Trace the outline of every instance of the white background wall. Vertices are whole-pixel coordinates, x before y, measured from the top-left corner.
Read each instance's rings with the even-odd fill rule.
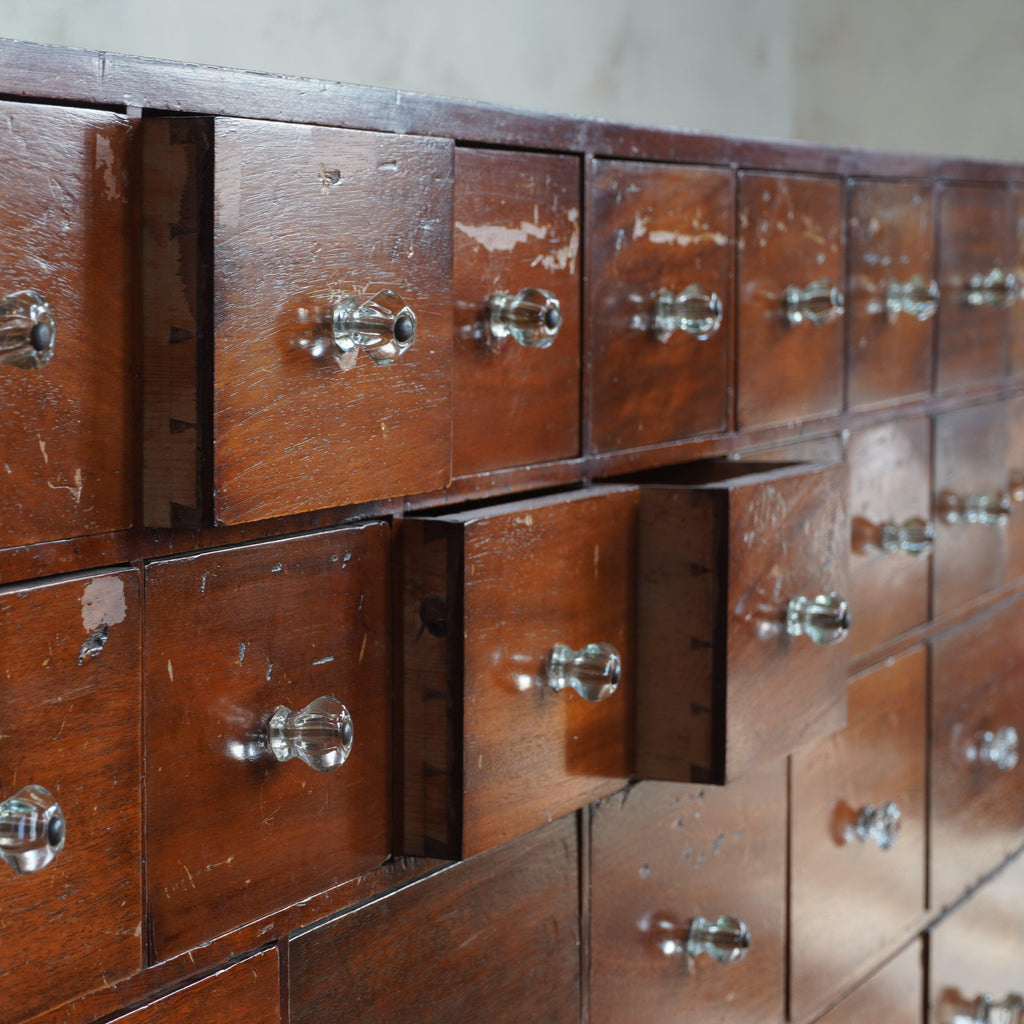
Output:
[[[1024,159],[1024,120],[1018,111],[1024,84],[1024,0],[517,0],[81,0],[0,0],[0,34],[15,38],[438,93],[525,107],[740,134]]]

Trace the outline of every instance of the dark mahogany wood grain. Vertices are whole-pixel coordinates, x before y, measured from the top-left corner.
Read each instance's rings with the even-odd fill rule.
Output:
[[[640,516],[637,753],[637,771],[640,777],[721,784],[844,726],[846,655],[841,644],[823,647],[785,633],[785,612],[790,598],[847,591],[848,536],[845,467],[756,467],[741,462],[709,465],[710,482],[692,476],[688,486],[685,466],[642,489]]]
[[[383,523],[154,562],[146,568],[147,638],[145,661],[148,784],[147,789],[148,905],[154,958],[163,959],[380,865],[390,854],[389,530]],[[298,760],[278,764],[260,742],[269,715],[281,704],[296,711],[324,694],[341,699],[353,717],[354,741],[349,759],[333,772],[320,774]]]
[[[834,1000],[867,967],[893,951],[906,934],[922,917],[925,909],[927,753],[927,651],[921,647],[849,684],[848,727],[835,735],[796,752],[792,758],[790,793],[790,966],[789,1011],[792,1019],[805,1019]],[[901,813],[899,837],[891,848],[882,851],[873,842],[844,841],[843,828],[853,824],[862,806],[878,806],[895,800]]]
[[[966,750],[980,731],[1011,727],[1024,736],[1024,692],[1019,684],[1024,667],[1024,633],[1019,629],[1024,600],[1020,597],[980,614],[967,623],[940,636],[932,644],[932,743],[930,773],[930,903],[935,909],[947,906],[1024,842],[1024,774],[1020,766],[1001,772],[995,765],[968,761]]]
[[[115,1019],[110,1024],[221,1024],[281,1024],[279,987],[279,961],[277,949],[269,949],[204,980]]]
[[[880,527],[888,523],[903,524],[912,519],[932,520],[931,475],[931,428],[928,419],[915,418],[899,420],[851,433],[846,444],[849,472],[851,537],[850,582],[850,601],[855,610],[848,640],[848,655],[853,659],[928,620],[931,570],[931,555],[879,551]]]
[[[591,818],[591,921],[590,1018],[593,1024],[682,1019],[699,1024],[721,1021],[724,1013],[738,1024],[782,1021],[784,1014],[785,912],[785,810],[786,764],[784,760],[766,766],[722,789],[650,782],[641,783],[596,805]],[[725,966],[706,957],[666,956],[655,943],[658,919],[673,921],[685,931],[698,914],[713,920],[724,914],[740,918],[751,932],[750,948],[743,960]]]
[[[863,984],[839,1003],[820,1019],[820,1024],[874,1024],[879,1020],[891,1021],[895,1024],[919,1024],[922,1018],[924,995],[923,951],[921,941],[912,943]]]
[[[0,547],[124,529],[132,524],[135,480],[130,303],[129,129],[124,117],[105,112],[4,103],[0,104],[0,177],[5,183],[0,203],[0,296],[30,289],[50,303],[56,328],[54,354],[48,365],[35,371],[0,365],[0,405],[4,412],[0,438]]]
[[[455,866],[290,941],[289,962],[290,1024],[318,1024],[326,1020],[404,1021],[408,1024],[447,1024],[460,1020],[515,1024],[525,1020],[577,1024],[580,1011],[580,927],[578,918],[579,874],[576,820],[572,815],[503,847]]]
[[[0,730],[0,802],[27,784],[48,788],[62,808],[66,822],[66,845],[51,864],[36,873],[20,875],[0,864],[0,1016],[13,1024],[54,1005],[138,972],[142,966],[140,673],[141,613],[138,573],[125,570],[66,578],[0,591]]]
[[[455,334],[452,372],[453,432],[453,475],[459,476],[574,457],[580,452],[580,331],[582,203],[580,162],[577,158],[548,154],[456,149],[452,292],[455,306]],[[511,338],[493,341],[487,328],[489,297],[499,292],[516,294],[526,287],[547,290],[558,298],[563,319],[556,338],[548,349],[524,347]]]
[[[588,296],[586,361],[589,386],[589,418],[590,450],[601,451],[642,446],[725,431],[729,425],[732,343],[734,327],[733,283],[734,263],[734,175],[727,169],[599,160],[588,163],[587,262]],[[696,284],[708,295],[717,294],[723,306],[722,325],[704,342],[683,331],[675,331],[665,343],[658,340],[650,323],[657,294],[664,288],[676,295]]]
[[[623,785],[632,767],[633,712],[637,683],[634,659],[635,605],[636,489],[619,487],[569,493],[429,519],[408,519],[403,525],[403,629],[402,678],[404,726],[404,853],[468,857],[609,793]],[[577,650],[595,641],[612,644],[622,657],[622,680],[617,691],[604,701],[591,704],[570,690],[555,692],[546,684],[545,665],[553,646],[562,642]]]
[[[834,179],[745,172],[739,176],[738,273],[737,426],[744,429],[833,414],[841,408],[843,392],[843,317],[821,327],[808,322],[791,326],[786,323],[784,297],[788,286],[804,287],[824,279],[842,290],[845,276],[841,182]]]
[[[970,277],[977,274],[984,275],[996,267],[1013,272],[1016,263],[1015,194],[1007,188],[951,185],[938,190],[940,290],[941,294],[938,327],[936,387],[941,392],[957,391],[972,384],[997,380],[1008,372],[1010,315],[1009,310],[969,305],[966,299]]]
[[[902,312],[890,320],[885,313],[886,289],[892,283],[903,285],[916,276],[929,283],[936,278],[932,189],[922,183],[857,180],[848,187],[847,229],[848,233],[847,333],[849,360],[846,402],[850,408],[869,407],[927,394],[931,391],[934,318],[921,321]]]

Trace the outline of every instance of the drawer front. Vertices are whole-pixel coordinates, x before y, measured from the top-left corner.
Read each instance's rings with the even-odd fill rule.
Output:
[[[0,547],[127,529],[132,523],[133,461],[131,327],[127,281],[131,280],[130,223],[127,192],[129,129],[125,117],[108,112],[0,102],[0,175],[5,183],[0,204],[0,250],[3,254],[0,329],[0,400],[4,421],[0,439]],[[53,331],[48,361],[36,368],[23,368],[24,344],[13,345],[38,319],[37,340],[46,328],[45,317],[31,315],[34,301],[24,297],[25,291],[37,294],[49,305]]]
[[[849,684],[848,726],[839,733],[793,754],[791,782],[790,1017],[803,1020],[835,999],[865,969],[881,959],[912,931],[925,910],[927,659],[925,649],[919,648]],[[889,804],[895,804],[898,825],[884,813]]]
[[[1016,210],[1014,193],[1004,187],[968,186],[944,186],[938,192],[941,300],[938,335],[937,391],[946,393],[974,384],[994,382],[1007,373],[1011,314],[1007,304],[1012,304],[1016,292],[1007,289],[1006,275],[1015,271],[1014,230]]]
[[[1007,423],[1007,444],[1006,479],[1010,496],[1013,502],[1013,510],[1006,523],[1006,556],[1003,568],[1005,582],[1019,580],[1024,574],[1024,485],[1024,395],[1017,395],[1007,400],[1005,404]]]
[[[990,880],[953,913],[938,923],[929,934],[929,1024],[952,1024],[955,1015],[962,1014],[969,1020],[980,996],[989,995],[996,1001],[1003,1001],[1009,994],[1024,995],[1024,983],[1021,979],[1021,965],[1024,960],[1024,857],[1019,856],[994,878]],[[1001,1019],[996,1013],[991,1019]]]
[[[402,1021],[411,1024],[439,1024],[467,1020],[514,1024],[527,1020],[564,1024],[577,1024],[580,1012],[580,930],[578,920],[579,880],[576,821],[569,817],[466,863],[462,863],[291,940],[289,954],[290,1024],[318,1024],[326,1020]]]
[[[740,430],[835,414],[840,410],[843,396],[843,338],[842,293],[845,270],[843,246],[842,187],[839,180],[774,174],[742,173],[739,180],[739,311],[737,389],[737,419]],[[786,302],[790,288],[795,290],[792,303]]]
[[[146,200],[144,231],[147,374],[147,524],[177,526],[202,513],[202,492],[212,484],[212,517],[231,523],[438,489],[450,481],[452,319],[450,297],[452,185],[452,143],[443,140],[256,121],[153,119],[145,124],[144,177]],[[371,328],[356,333],[368,346],[349,348],[353,324],[387,317],[359,304],[372,299],[391,310],[390,347],[374,347]],[[403,355],[393,352],[411,325],[398,300],[380,296],[383,291],[400,297],[416,317],[415,337]],[[212,481],[204,476],[203,457],[212,458]],[[339,348],[332,325],[341,327]]]
[[[641,500],[639,574],[639,665],[637,770],[641,777],[720,784],[842,727],[845,722],[846,654],[843,643],[820,644],[786,631],[787,611],[793,598],[847,594],[849,531],[845,508],[846,472],[844,466],[761,469],[740,462],[706,466],[706,471],[721,476],[705,484],[674,483],[672,470],[662,476],[663,483],[643,487]],[[692,472],[685,466],[677,476],[684,477]]]
[[[915,941],[820,1019],[820,1024],[872,1024],[879,1020],[891,1021],[895,1024],[920,1024],[924,1002],[923,981],[923,954],[921,941]]]
[[[4,668],[0,700],[3,741],[0,745],[0,799],[9,830],[28,820],[7,802],[27,785],[44,787],[60,807],[65,822],[63,847],[45,867],[22,860],[22,875],[0,862],[0,1002],[5,1020],[19,1021],[59,1003],[138,972],[142,962],[140,742],[140,599],[137,573],[127,570],[70,578],[0,592],[0,639]]]
[[[281,1016],[279,985],[279,958],[276,948],[264,951],[210,977],[114,1020],[109,1024],[280,1024]]]
[[[385,524],[374,524],[152,563],[146,567],[147,612],[145,666],[148,783],[147,790],[148,894],[154,952],[161,960],[378,866],[390,855],[390,739],[389,532]],[[281,764],[268,747],[269,719],[279,706],[298,712],[325,695],[339,700],[351,715],[351,754],[332,771],[318,771],[298,757]],[[329,724],[331,755],[336,758],[345,735]]]
[[[403,525],[405,808],[404,853],[468,857],[621,788],[631,771],[636,678],[634,664],[636,489],[611,487],[498,506],[435,519],[407,519]],[[613,693],[584,688],[587,699],[570,684],[557,691],[551,664],[557,650],[580,652],[595,644],[610,645],[621,659],[621,681]],[[611,671],[604,654],[595,650],[579,673]]]
[[[588,188],[592,209],[588,219],[587,244],[589,286],[587,376],[589,382],[591,451],[604,451],[645,446],[700,435],[720,433],[728,429],[732,339],[734,331],[733,297],[734,177],[728,169],[598,160],[591,163]]]
[[[591,932],[590,1011],[593,1024],[682,1019],[702,1024],[724,1020],[766,1024],[783,1019],[784,982],[786,765],[784,759],[721,790],[646,781],[595,806],[591,820]],[[705,953],[685,954],[694,918],[716,921],[721,915],[737,918],[749,932],[749,950],[740,961],[721,964]]]
[[[936,540],[933,558],[934,615],[942,615],[1000,586],[1004,578],[1009,512],[1006,404],[1001,402],[967,407],[938,415],[935,420],[934,470]]]
[[[1024,640],[1019,627],[1024,601],[1019,598],[984,613],[933,641],[931,805],[931,905],[938,908],[949,904],[1024,842],[1024,768],[1017,764],[1016,739],[1024,734],[1024,691],[1019,684],[1024,667]],[[1005,730],[1015,730],[1012,738]]]
[[[852,659],[927,621],[935,527],[932,515],[931,484],[931,423],[923,418],[896,421],[852,433],[846,442],[850,479],[851,545],[850,576],[850,600],[857,613],[851,623],[848,652]]]
[[[453,285],[455,312],[455,340],[453,362],[453,474],[458,476],[573,457],[579,455],[581,240],[581,170],[577,157],[457,148],[455,155],[455,198],[453,244]]]
[[[920,184],[860,180],[849,187],[848,242],[849,249],[848,314],[849,363],[848,404],[850,409],[864,408],[928,394],[931,390],[934,323],[938,304],[938,288],[935,276],[933,201],[932,189]]]

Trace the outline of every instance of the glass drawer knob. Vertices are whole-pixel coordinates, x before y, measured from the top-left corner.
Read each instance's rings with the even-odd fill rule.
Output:
[[[995,267],[986,273],[979,273],[969,277],[966,295],[966,303],[971,306],[983,306],[994,309],[1003,309],[1013,305],[1017,298],[1019,290],[1019,285],[1013,273],[1005,271],[999,267]]]
[[[893,281],[887,285],[885,301],[886,318],[891,322],[896,320],[901,313],[923,322],[932,318],[937,311],[939,303],[939,287],[936,281],[927,279],[922,275],[915,275],[904,283]]]
[[[817,326],[826,326],[841,316],[844,311],[844,297],[840,289],[833,285],[826,278],[813,282],[805,287],[789,286],[784,293],[784,307],[786,320],[791,326],[807,322]]]
[[[18,874],[32,873],[46,867],[64,847],[66,828],[63,813],[53,796],[43,787],[29,784],[0,804],[0,858]]]
[[[716,292],[707,293],[699,285],[691,284],[678,295],[667,289],[661,289],[656,296],[652,321],[652,326],[657,340],[665,344],[676,330],[690,334],[699,340],[706,340],[716,333],[721,325],[723,317],[723,304]]]
[[[950,1015],[949,1024],[1024,1024],[1024,997],[1016,993],[1010,993],[1000,1002],[995,1001],[991,995],[985,994],[977,998],[971,1006],[966,1006],[960,1011]]]
[[[945,490],[940,493],[938,500],[938,512],[942,522],[952,525],[962,521],[966,523],[997,526],[1003,523],[1011,513],[1012,505],[1011,495],[1007,491],[999,490],[981,494],[958,495],[951,491]]]
[[[740,919],[730,916],[721,916],[713,921],[702,917],[697,917],[692,920],[688,933],[685,948],[688,955],[692,957],[706,955],[718,963],[729,964],[742,960],[750,946],[751,938],[747,925]]]
[[[971,763],[986,764],[991,765],[1001,772],[1013,771],[1018,762],[1018,735],[1015,727],[1009,726],[994,731],[985,730],[976,733],[965,750],[966,759]]]
[[[19,291],[0,298],[0,363],[24,369],[40,369],[48,363],[54,354],[56,337],[55,323],[51,309],[45,299],[34,291]]]
[[[547,683],[555,692],[570,688],[587,701],[595,702],[604,700],[612,696],[618,687],[621,677],[621,658],[618,652],[612,645],[604,643],[592,643],[577,651],[564,644],[558,644],[552,649],[547,662]]]
[[[934,530],[931,522],[919,517],[912,517],[901,524],[887,523],[882,525],[880,533],[880,550],[889,553],[903,553],[916,556],[928,553],[934,547]]]
[[[493,341],[502,341],[510,337],[522,346],[544,349],[551,346],[563,322],[563,317],[558,298],[549,291],[533,288],[526,288],[514,295],[502,292],[491,295],[488,304],[488,325]]]
[[[294,712],[283,706],[277,707],[271,717],[267,729],[267,745],[276,759],[283,762],[297,757],[316,770],[322,772],[334,770],[344,763],[351,751],[353,740],[352,719],[346,707],[334,697],[324,696],[313,701],[300,711]]]
[[[361,349],[378,365],[389,365],[411,347],[415,341],[417,322],[415,314],[400,296],[388,289],[383,289],[370,298],[363,300],[352,297],[342,299],[335,303],[332,314],[333,343],[340,352],[347,353]]]
[[[901,825],[901,814],[898,804],[893,800],[877,807],[865,806],[859,810],[856,823],[846,829],[844,837],[848,843],[854,840],[864,842],[873,842],[881,850],[888,850],[894,845],[900,833]]]
[[[847,634],[850,627],[850,615],[847,601],[835,592],[810,598],[803,596],[795,597],[789,601],[786,612],[786,630],[791,637],[806,636],[817,644],[826,645],[841,641]]]

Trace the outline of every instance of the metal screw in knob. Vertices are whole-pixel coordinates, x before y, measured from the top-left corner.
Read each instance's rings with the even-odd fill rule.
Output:
[[[621,658],[618,652],[612,645],[604,643],[592,643],[579,650],[574,650],[567,645],[557,643],[549,655],[546,668],[548,686],[557,691],[570,688],[587,701],[596,702],[608,699],[616,692],[621,678]]]
[[[551,346],[563,322],[563,316],[558,298],[549,291],[533,288],[525,288],[514,295],[502,291],[491,296],[488,303],[488,326],[492,340],[501,341],[510,337],[521,346],[544,349]]]
[[[877,807],[868,805],[860,809],[856,823],[846,829],[844,836],[847,842],[858,840],[862,842],[872,842],[881,850],[890,849],[899,837],[901,826],[901,814],[898,804],[894,801],[890,801]]]
[[[0,804],[0,858],[18,874],[31,873],[46,868],[63,848],[66,836],[66,823],[61,808],[49,791],[39,785],[28,785]]]
[[[316,770],[322,772],[334,770],[344,763],[351,751],[353,740],[353,726],[351,717],[346,707],[334,697],[324,696],[313,701],[300,711],[294,712],[283,706],[276,707],[267,725],[267,745],[277,761],[285,761],[297,757]]]
[[[54,355],[56,339],[56,327],[52,311],[46,300],[36,292],[27,290],[12,293],[0,299],[0,364],[26,369],[42,369]]]
[[[1006,726],[995,731],[985,730],[977,733],[964,751],[968,762],[991,765],[1001,772],[1013,771],[1018,762],[1018,732],[1013,726]]]
[[[363,300],[351,297],[338,300],[333,307],[332,316],[333,343],[340,352],[345,353],[362,350],[378,365],[390,365],[415,343],[417,324],[416,315],[400,296],[390,289],[383,289],[370,298]]]
[[[810,598],[798,595],[789,601],[786,611],[786,631],[791,637],[806,636],[815,643],[822,645],[828,645],[842,640],[848,633],[850,626],[850,614],[847,601],[835,592]]]

